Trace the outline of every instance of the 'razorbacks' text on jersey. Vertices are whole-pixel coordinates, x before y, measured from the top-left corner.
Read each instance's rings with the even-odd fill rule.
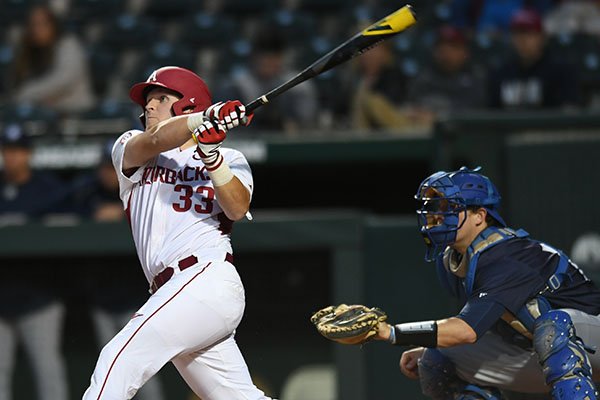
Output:
[[[232,221],[227,218],[215,199],[215,190],[203,163],[196,151],[196,146],[183,150],[178,148],[162,153],[129,176],[124,175],[122,167],[124,150],[129,140],[142,132],[137,129],[125,133],[116,141],[112,151],[113,162],[120,182],[120,196],[129,219],[136,247],[145,275],[149,282],[167,266],[175,265],[178,260],[190,254],[198,255],[200,262],[214,259],[223,260],[226,254],[232,252],[230,240]],[[250,166],[240,151],[221,147],[220,151],[233,173],[252,194],[253,183]]]

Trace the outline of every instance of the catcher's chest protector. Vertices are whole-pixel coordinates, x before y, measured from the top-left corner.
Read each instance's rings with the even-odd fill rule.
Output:
[[[462,260],[463,267],[456,265],[457,259],[452,255],[456,252],[448,247],[441,262],[437,264],[443,284],[447,289],[457,297],[466,301],[472,294],[479,257],[486,251],[497,245],[514,238],[526,238],[530,236],[524,229],[515,230],[508,228],[488,227],[473,241],[467,250],[466,260]],[[552,307],[543,296],[537,296],[529,301],[519,310],[515,316],[507,312],[502,318],[516,331],[531,339],[533,335],[533,327],[535,319]],[[566,274],[569,264],[569,258],[562,252],[556,249],[559,259],[555,272],[549,279],[547,283],[547,290],[555,290],[559,288]],[[463,272],[460,278],[461,274],[450,272],[457,271]],[[460,286],[456,281],[460,279]]]

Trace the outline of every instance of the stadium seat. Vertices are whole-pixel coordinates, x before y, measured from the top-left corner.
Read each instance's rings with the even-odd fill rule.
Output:
[[[139,112],[139,108],[130,102],[122,102],[110,100],[104,100],[95,109],[63,119],[61,133],[66,136],[94,136],[105,135],[116,136],[140,124],[138,118]]]
[[[222,5],[221,5],[223,13],[232,15],[233,16],[246,18],[250,15],[255,15],[267,13],[268,11],[273,9],[276,5],[276,0],[254,0],[250,1],[246,0],[221,0]]]
[[[0,23],[3,27],[16,21],[20,22],[25,20],[29,9],[37,2],[34,0],[2,0],[0,3]]]
[[[236,25],[233,19],[225,15],[219,15],[201,12],[198,12],[185,19],[182,23],[182,28],[179,37],[179,42],[194,46],[197,48],[222,46],[224,42],[231,42],[236,36]]]
[[[322,56],[330,51],[340,43],[334,43],[326,37],[317,35],[314,35],[291,49],[292,53],[292,64],[296,69],[300,70],[305,68]]]
[[[17,122],[25,124],[29,133],[33,136],[37,136],[49,134],[56,134],[58,129],[57,123],[58,119],[57,113],[51,109],[45,107],[28,104],[11,104],[9,105],[0,106],[0,121],[4,124],[12,122]]]
[[[108,88],[110,76],[110,71],[114,70],[118,60],[118,56],[116,52],[106,47],[99,45],[89,45],[86,49],[90,67],[94,92],[100,97],[104,96]]]
[[[128,48],[145,48],[149,43],[153,43],[159,39],[159,28],[154,19],[134,15],[129,13],[124,13],[119,15],[116,19],[109,22],[104,25],[103,29],[101,42],[105,45],[120,50]]]
[[[139,64],[144,66],[145,70],[153,70],[166,65],[174,65],[190,69],[194,69],[195,57],[195,53],[188,47],[181,45],[171,43],[167,41],[160,41],[155,43],[143,53]]]
[[[336,14],[342,12],[343,8],[352,7],[354,2],[347,0],[299,0],[299,4],[298,9],[305,12],[312,13],[315,15],[332,14]]]
[[[317,19],[307,13],[297,12],[285,9],[281,9],[265,15],[261,20],[262,25],[273,27],[283,38],[286,44],[295,45],[299,45],[304,44],[309,37],[316,33],[317,26]]]
[[[95,20],[102,20],[106,21],[117,18],[120,14],[124,12],[124,2],[120,0],[72,0],[69,9],[69,19],[77,21],[80,23],[88,23]]]
[[[182,17],[193,13],[200,10],[202,2],[191,0],[171,0],[167,1],[161,0],[147,0],[146,4],[143,10],[143,13],[148,16],[164,18]]]
[[[482,33],[477,35],[476,35],[471,44],[472,59],[474,63],[488,67],[494,68],[499,66],[506,59],[510,52],[510,47],[506,39],[495,37]]]
[[[597,52],[600,45],[597,38],[590,35],[582,34],[570,34],[566,33],[549,37],[548,42],[548,46],[550,51],[564,61],[576,65],[582,65],[587,54]]]
[[[396,61],[403,73],[409,76],[413,76],[417,74],[421,64],[428,63],[431,58],[434,36],[433,30],[425,30],[425,32],[420,32],[416,30],[411,30],[399,35],[393,39],[392,47]]]
[[[225,70],[231,70],[236,68],[239,66],[248,66],[250,63],[249,59],[252,52],[252,44],[249,39],[240,38],[229,43],[230,45],[219,50],[217,55],[219,68]]]
[[[3,77],[0,80],[0,93],[2,93],[9,88],[4,86],[6,83],[6,77],[9,70],[13,62],[15,56],[13,47],[10,45],[3,42],[0,46],[0,77]]]

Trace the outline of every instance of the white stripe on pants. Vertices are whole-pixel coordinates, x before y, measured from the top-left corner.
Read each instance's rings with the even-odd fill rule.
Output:
[[[83,400],[123,400],[132,398],[140,387],[169,361],[173,362],[190,387],[204,400],[260,400],[268,398],[252,383],[244,360],[232,336],[243,315],[245,303],[243,287],[234,266],[228,262],[214,262],[209,265],[196,265],[176,274],[149,299],[129,322],[102,350],[92,377],[90,386],[83,396]]]
[[[92,315],[96,334],[101,347],[108,343],[128,322],[136,310],[121,312],[111,312],[97,308],[92,311]],[[136,399],[143,400],[164,400],[162,384],[159,376],[154,376],[141,387],[137,392]]]

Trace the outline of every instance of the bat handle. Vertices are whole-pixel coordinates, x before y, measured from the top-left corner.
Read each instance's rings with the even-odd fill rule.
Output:
[[[246,114],[252,113],[254,110],[267,103],[268,99],[264,95],[260,97],[245,105],[245,108]],[[242,124],[246,125],[248,121],[248,120],[246,116],[245,116],[241,119],[242,123]]]

